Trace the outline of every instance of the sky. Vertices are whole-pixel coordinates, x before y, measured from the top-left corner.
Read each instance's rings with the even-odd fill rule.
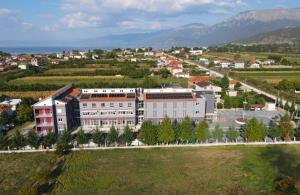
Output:
[[[67,41],[80,40],[114,34],[122,34],[136,32],[149,32],[172,28],[191,23],[200,23],[210,25],[220,22],[240,12],[250,10],[267,9],[284,7],[287,8],[293,8],[300,7],[300,0],[0,0],[0,41],[21,41],[25,42],[54,41]]]

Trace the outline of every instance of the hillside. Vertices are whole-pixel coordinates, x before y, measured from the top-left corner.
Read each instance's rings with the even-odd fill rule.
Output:
[[[273,31],[279,29],[289,27],[295,27],[300,26],[300,8],[289,9],[279,8],[281,9],[258,10],[243,12],[236,15],[222,22],[213,25],[193,24],[185,25],[177,28],[154,32],[133,34],[113,35],[85,40],[79,43],[78,45],[100,47],[134,47],[151,46],[155,48],[168,48],[174,46],[207,46],[227,43],[253,36],[260,33]]]
[[[300,44],[300,27],[296,27],[292,28],[285,28],[277,30],[270,32],[265,33],[261,33],[257,35],[238,41],[237,43],[248,44]]]

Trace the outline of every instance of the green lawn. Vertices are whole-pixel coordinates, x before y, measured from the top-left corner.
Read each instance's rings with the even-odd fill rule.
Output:
[[[173,194],[273,194],[281,192],[286,194],[300,190],[300,146],[292,145],[282,146],[241,146],[219,147],[144,149],[92,151],[82,151],[71,153],[67,156],[61,170],[56,172],[55,177],[51,176],[51,180],[56,179],[55,186],[44,192],[52,194]],[[33,188],[35,182],[46,183],[50,180],[40,182],[41,178],[46,178],[45,173],[54,164],[54,154],[12,154],[10,155],[0,155],[1,174],[0,181],[0,194],[7,194]]]
[[[278,82],[284,79],[299,79],[300,77],[300,71],[261,71],[239,71],[241,72],[236,71],[233,73],[239,76],[250,78],[253,78],[257,80],[268,81],[272,82],[273,84],[276,80]]]

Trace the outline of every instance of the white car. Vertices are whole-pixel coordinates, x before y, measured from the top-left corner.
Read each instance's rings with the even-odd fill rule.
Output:
[[[130,145],[133,146],[140,146],[144,145],[140,140],[136,139],[135,140],[134,139]]]

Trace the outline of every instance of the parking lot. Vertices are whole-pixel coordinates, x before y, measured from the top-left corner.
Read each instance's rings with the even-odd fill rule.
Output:
[[[223,111],[218,111],[218,113],[216,119],[211,125],[212,126],[209,127],[214,128],[214,126],[218,125],[225,130],[226,130],[230,127],[229,126],[233,125],[237,128],[238,128],[242,125],[240,125],[234,121],[238,118],[242,118],[243,111],[241,110],[236,110],[238,111],[232,110],[225,110],[227,111],[221,110]],[[271,120],[276,116],[282,115],[282,113],[278,111],[267,111],[263,110],[261,111],[245,111],[245,118],[249,120],[250,119],[254,117],[255,117],[260,121],[261,121],[267,126],[268,126]]]

